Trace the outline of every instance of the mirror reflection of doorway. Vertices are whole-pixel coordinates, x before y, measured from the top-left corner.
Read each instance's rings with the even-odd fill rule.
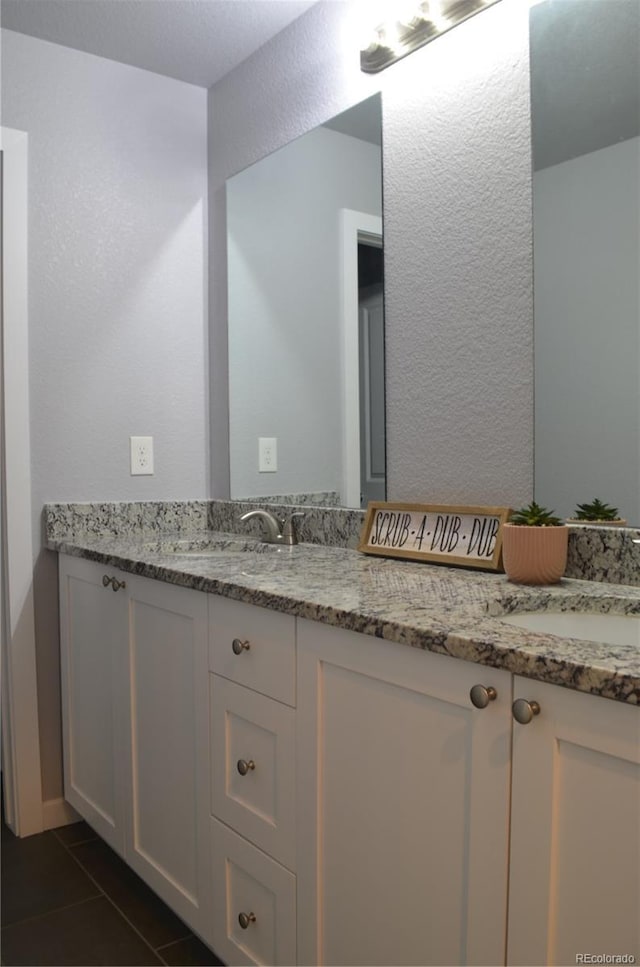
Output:
[[[370,238],[358,241],[358,288],[359,350],[361,506],[366,508],[368,501],[383,501],[386,495],[385,472],[385,405],[384,382],[384,345],[383,256],[382,239],[376,240]]]

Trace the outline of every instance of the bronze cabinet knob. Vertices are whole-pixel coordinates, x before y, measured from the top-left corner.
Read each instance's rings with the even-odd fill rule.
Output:
[[[243,641],[235,637],[232,642],[232,650],[235,655],[240,655],[246,650],[247,652],[250,648],[250,644],[249,641]]]
[[[495,700],[497,696],[497,692],[494,687],[477,684],[472,687],[470,691],[470,699],[472,703],[476,708],[481,709],[485,708],[491,702]]]
[[[248,760],[240,759],[237,763],[237,770],[241,776],[245,776],[249,771],[253,771],[255,768],[255,764],[254,760]]]
[[[512,713],[515,720],[519,723],[524,725],[530,723],[534,717],[540,714],[540,705],[535,701],[530,701],[523,699],[518,699],[513,702],[512,709]]]

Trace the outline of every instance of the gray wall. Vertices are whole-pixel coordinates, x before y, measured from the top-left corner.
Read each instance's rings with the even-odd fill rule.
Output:
[[[533,334],[528,24],[528,5],[504,0],[377,76],[360,72],[354,14],[357,4],[337,1],[318,4],[215,86],[209,96],[212,490],[216,497],[228,494],[228,420],[226,376],[226,265],[224,181],[229,176],[375,92],[382,90],[386,291],[388,499],[515,504],[531,499],[533,484]]]
[[[32,477],[35,555],[40,547],[40,515],[45,501],[203,498],[208,490],[208,424],[206,294],[206,90],[12,32],[2,31],[2,123],[29,133],[29,290]],[[38,683],[44,798],[61,796],[59,684],[55,555],[43,551],[37,559],[35,576]],[[154,435],[156,472],[153,477],[129,476],[128,438],[130,434]]]
[[[29,132],[31,392],[34,500],[38,511],[45,500],[175,499],[208,495],[205,271],[206,179],[206,90],[17,33],[2,31],[2,123]],[[128,442],[130,434],[154,435],[156,471],[153,477],[130,477]]]

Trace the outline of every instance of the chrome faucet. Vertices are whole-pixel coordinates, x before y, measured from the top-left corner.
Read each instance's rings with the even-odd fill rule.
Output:
[[[255,518],[260,519],[263,525],[263,542],[281,544],[290,546],[296,545],[298,541],[295,523],[295,518],[304,516],[303,512],[294,512],[284,519],[278,517],[269,510],[256,509],[248,512],[239,517],[240,521],[245,521]]]

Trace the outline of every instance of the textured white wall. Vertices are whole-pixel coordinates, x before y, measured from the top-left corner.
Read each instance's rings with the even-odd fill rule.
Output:
[[[2,34],[2,123],[29,134],[29,310],[32,482],[36,555],[40,544],[40,514],[45,501],[205,498],[208,474],[206,341],[206,90],[5,30]],[[37,559],[35,578],[41,752],[45,799],[61,795],[61,770],[56,570],[54,555],[44,552]],[[132,434],[154,435],[157,473],[151,477],[129,476],[128,438]]]
[[[224,179],[378,90],[382,91],[387,379],[388,499],[518,504],[533,496],[533,330],[528,25],[528,5],[517,0],[504,0],[379,75],[368,76],[359,71],[358,36],[353,27],[358,3],[321,2],[209,91],[211,271],[212,483],[216,497],[228,493],[226,371],[226,272]]]
[[[517,505],[531,497],[533,477],[533,334],[530,135],[528,59],[528,21],[526,4],[511,4],[506,0],[455,29],[397,67],[398,73],[383,93],[384,183],[387,334],[388,493],[391,499]]]
[[[227,184],[229,336],[230,473],[232,497],[341,490],[344,479],[343,452],[344,401],[342,392],[343,334],[340,324],[341,228],[340,210],[346,208],[382,216],[380,148],[376,145],[320,127],[235,176]],[[276,473],[258,473],[258,437],[277,437],[278,469]]]
[[[562,516],[573,516],[577,503],[589,502],[596,496],[615,506],[630,523],[640,524],[640,307],[638,273],[640,262],[638,173],[640,169],[640,138],[631,139],[534,173],[534,232],[536,320],[535,363],[536,407],[535,430],[536,465],[535,496]]]

